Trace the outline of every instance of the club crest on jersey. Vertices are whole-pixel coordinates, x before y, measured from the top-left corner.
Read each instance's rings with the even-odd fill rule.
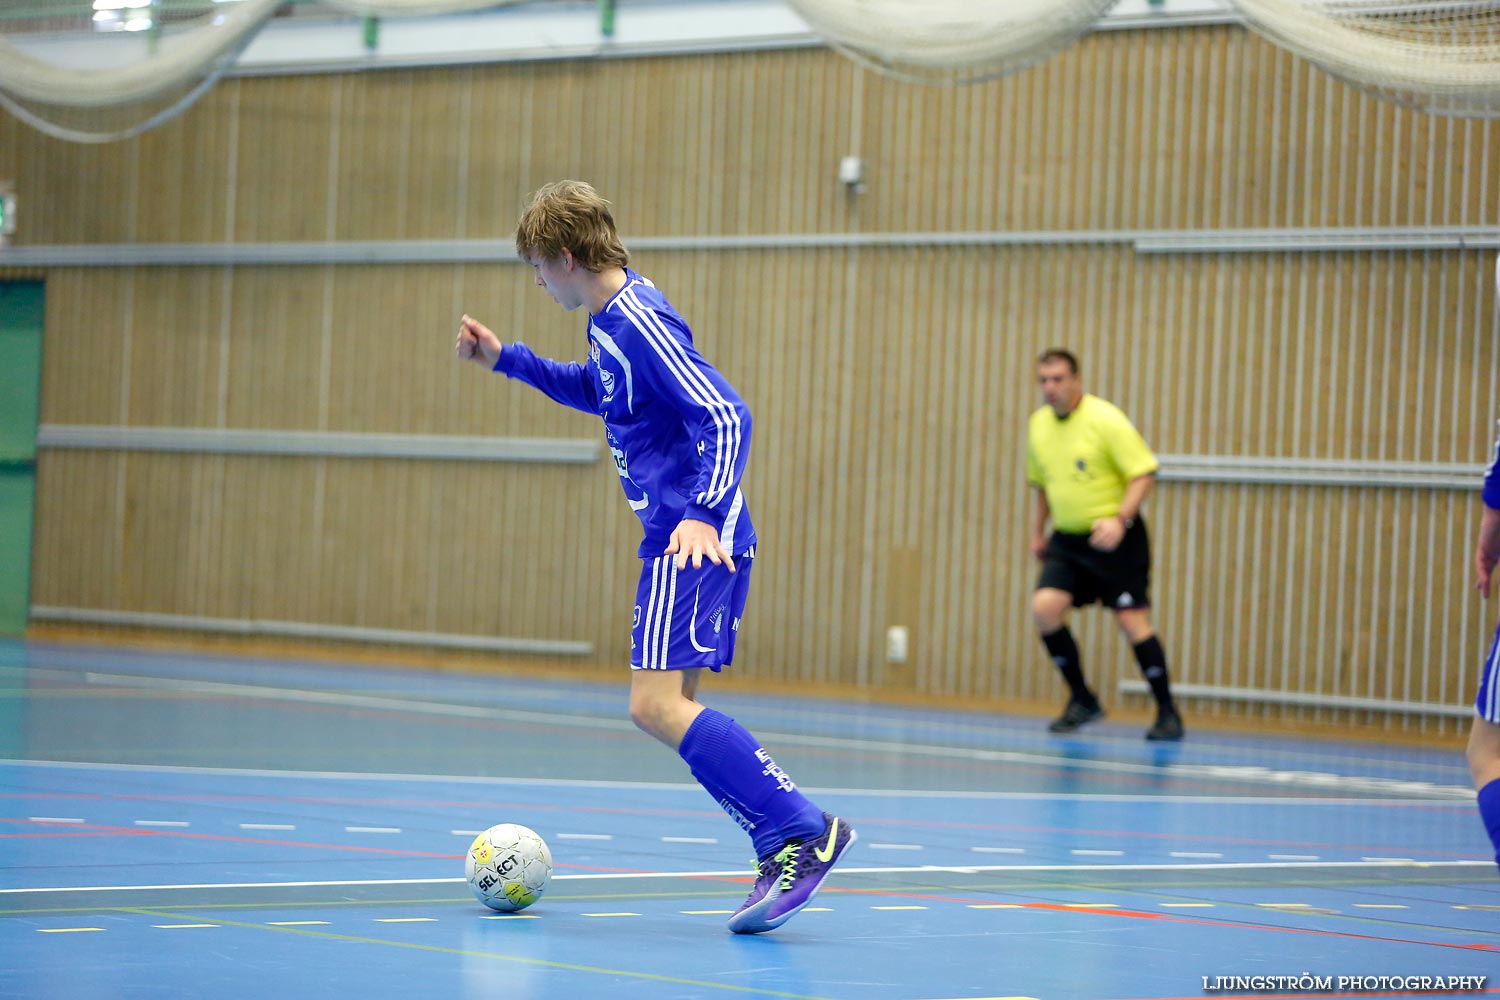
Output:
[[[604,390],[603,402],[610,402],[615,395],[617,382],[615,374],[604,368],[601,363],[601,353],[597,342],[592,342],[590,348],[590,358],[599,374]]]

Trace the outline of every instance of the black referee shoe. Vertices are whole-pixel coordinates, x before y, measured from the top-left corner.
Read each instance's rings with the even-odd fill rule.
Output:
[[[1060,734],[1072,733],[1085,724],[1105,717],[1104,708],[1096,701],[1091,705],[1071,698],[1061,715],[1048,725],[1048,732]]]
[[[1159,709],[1156,720],[1150,729],[1145,733],[1145,738],[1150,741],[1174,741],[1181,740],[1185,734],[1185,729],[1182,721],[1175,709]]]

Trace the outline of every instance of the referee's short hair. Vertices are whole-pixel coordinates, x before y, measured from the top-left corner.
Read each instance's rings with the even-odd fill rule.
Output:
[[[1080,370],[1078,361],[1074,354],[1064,348],[1048,348],[1037,359],[1037,365],[1060,360],[1066,362],[1073,374],[1078,374]]]

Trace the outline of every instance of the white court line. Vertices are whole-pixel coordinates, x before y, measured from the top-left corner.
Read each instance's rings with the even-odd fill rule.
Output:
[[[1451,868],[1488,868],[1494,865],[1493,859],[1391,864],[1362,862],[1277,863],[1256,862],[1207,864],[1138,864],[939,866],[930,865],[898,867],[838,868],[838,873],[848,875],[926,874],[931,873],[972,874],[1003,872],[1055,872],[1158,871],[1162,872],[1195,871],[1316,869]],[[374,880],[343,880],[66,887],[0,888],[0,895],[7,894],[257,888],[340,887],[387,885],[431,885],[467,883],[464,877],[442,877]],[[719,871],[553,874],[553,880],[597,881],[602,880],[668,879],[720,877],[744,879],[745,869]]]
[[[838,749],[947,758],[1076,767],[1084,770],[1159,775],[1163,773],[1193,778],[1266,784],[1326,787],[1335,782],[1362,784],[1366,787],[1453,798],[1473,799],[1477,794],[1469,785],[1436,785],[1431,782],[1323,774],[1299,769],[1279,771],[1260,766],[1173,764],[1163,766],[1116,761],[1066,759],[1052,755],[923,744],[762,732],[759,738],[767,742]],[[342,705],[404,713],[522,721],[556,727],[634,731],[635,725],[626,720],[354,694],[344,692],[312,691],[263,685],[199,681],[86,671],[85,681],[103,680],[116,685],[233,695],[240,698]]]
[[[391,834],[398,834],[402,832],[401,828],[385,827],[346,826],[344,831],[352,833],[368,833]]]
[[[484,831],[478,830],[458,830],[450,830],[450,834],[457,836],[476,837]]]
[[[283,824],[240,823],[239,828],[246,830],[277,831],[295,831],[296,825]]]
[[[717,838],[704,838],[664,836],[660,838],[661,842],[666,843],[695,844],[718,844]]]
[[[135,826],[152,827],[160,827],[183,828],[189,827],[191,823],[184,821],[176,821],[154,820],[137,819],[133,821]]]
[[[878,789],[817,786],[800,786],[808,794],[910,799],[917,798],[983,801],[1058,801],[1185,804],[1194,805],[1275,805],[1280,807],[1345,806],[1434,809],[1447,808],[1466,812],[1474,807],[1472,801],[1460,802],[1448,797],[1437,799],[1354,797],[1208,796],[1177,794],[1060,793],[914,789]],[[376,772],[311,771],[34,760],[0,759],[0,766],[131,772],[256,777],[281,777],[305,780],[373,781],[599,789],[646,790],[689,793],[701,797],[703,788],[696,783],[674,782],[427,774]],[[1477,794],[1471,789],[1462,789],[1470,801]]]
[[[28,817],[28,822],[39,823],[66,824],[82,824],[86,821],[82,818],[44,817]]]
[[[565,833],[559,833],[554,835],[555,839],[566,840],[608,841],[613,839],[613,835],[597,834]]]
[[[1183,858],[1212,859],[1222,858],[1223,854],[1219,852],[1170,852],[1170,857]]]
[[[973,852],[978,853],[1011,854],[1023,854],[1027,851],[1021,848],[1005,847],[996,847],[976,846],[969,849]]]
[[[880,850],[919,851],[924,850],[924,845],[899,843],[868,843],[866,846],[871,849]]]

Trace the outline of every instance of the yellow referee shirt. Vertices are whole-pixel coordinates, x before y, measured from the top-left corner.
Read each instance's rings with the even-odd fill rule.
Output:
[[[1132,423],[1117,406],[1086,393],[1068,416],[1060,419],[1049,405],[1032,413],[1028,425],[1027,482],[1044,490],[1054,528],[1067,533],[1088,533],[1096,520],[1117,515],[1128,481],[1156,471],[1160,465]]]

